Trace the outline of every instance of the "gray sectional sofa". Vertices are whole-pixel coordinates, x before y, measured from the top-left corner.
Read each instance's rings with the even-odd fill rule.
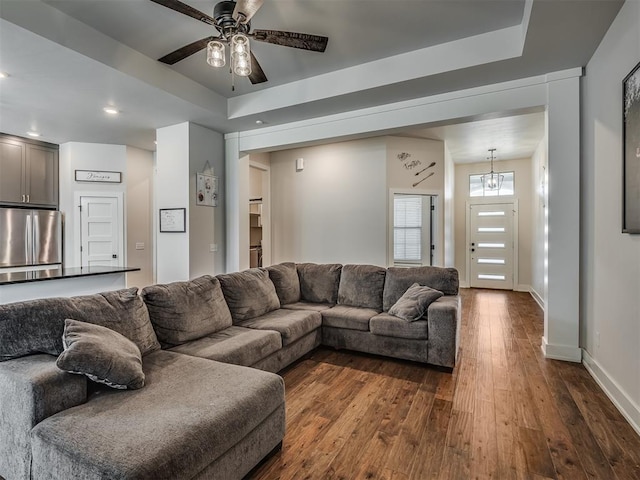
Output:
[[[43,299],[0,306],[0,475],[8,480],[33,478],[136,479],[240,479],[282,443],[285,421],[284,383],[275,373],[321,344],[428,363],[452,368],[456,357],[460,309],[457,271],[436,267],[384,268],[366,265],[326,265],[285,263],[270,267],[143,288],[139,295],[135,288],[80,297]],[[79,325],[100,325],[123,336],[139,355],[139,370],[144,379],[143,388],[123,390],[88,381],[88,373],[74,366],[68,373],[58,367],[73,338],[70,320],[76,320]],[[387,313],[413,283],[429,286],[445,294],[430,304],[423,318],[410,322]]]

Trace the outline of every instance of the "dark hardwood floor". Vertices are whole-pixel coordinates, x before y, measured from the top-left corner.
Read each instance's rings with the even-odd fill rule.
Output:
[[[395,480],[418,479],[592,479],[605,480],[640,479],[640,438],[599,388],[582,365],[543,359],[540,348],[543,325],[542,311],[527,293],[461,289],[463,308],[461,348],[457,365],[452,374],[414,363],[321,348],[283,372],[287,390],[287,431],[282,449],[255,472],[253,479],[378,479]]]

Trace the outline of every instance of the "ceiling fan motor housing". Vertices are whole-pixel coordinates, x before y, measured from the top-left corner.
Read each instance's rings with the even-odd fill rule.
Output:
[[[233,18],[233,13],[236,5],[236,1],[229,1],[225,0],[220,2],[215,5],[213,15],[215,22],[216,29],[221,33],[225,40],[227,40],[236,33],[241,33],[245,34],[249,32],[250,28],[250,21],[245,24],[239,23]]]

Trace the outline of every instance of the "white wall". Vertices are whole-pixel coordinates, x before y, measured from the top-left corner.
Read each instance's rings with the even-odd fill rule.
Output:
[[[538,303],[544,308],[545,270],[544,266],[545,256],[545,231],[546,217],[545,192],[547,188],[546,181],[547,155],[547,141],[546,134],[540,142],[533,155],[531,160],[532,218],[532,224],[531,273],[531,293]]]
[[[66,267],[76,267],[81,265],[80,248],[80,226],[76,224],[76,219],[78,206],[74,201],[76,194],[125,194],[127,187],[127,152],[125,146],[87,143],[70,142],[60,145],[59,154],[59,209],[63,213],[64,223],[64,241],[63,262]],[[75,182],[75,170],[106,170],[122,172],[122,183]],[[121,254],[127,264],[126,251]]]
[[[225,230],[224,226],[225,216],[224,173],[224,140],[222,134],[196,124],[190,123],[189,129],[189,277],[194,278],[206,274],[210,275],[225,272]],[[207,161],[218,179],[218,207],[196,205],[196,174],[204,171]]]
[[[286,261],[330,263],[363,263],[386,265],[387,223],[386,146],[382,138],[369,139],[275,152],[271,153],[272,231],[272,259],[274,263]],[[300,157],[304,158],[304,170],[296,173],[295,160]]]
[[[533,226],[532,211],[532,198],[531,159],[508,160],[494,162],[494,171],[513,171],[515,175],[515,195],[511,197],[491,197],[490,201],[501,202],[509,202],[518,199],[518,278],[514,278],[514,290],[529,291],[532,280],[532,230]],[[490,169],[490,162],[483,162],[471,164],[456,164],[455,169],[455,266],[459,272],[461,281],[468,287],[466,257],[468,247],[466,243],[466,201],[473,202],[474,198],[469,198],[469,175],[487,173]],[[480,202],[486,201],[478,197]]]
[[[126,195],[125,199],[126,211],[127,235],[125,240],[127,252],[127,266],[140,267],[140,271],[127,273],[127,285],[141,288],[153,283],[153,223],[152,216],[153,194],[153,177],[154,161],[152,152],[132,147],[126,147],[127,165],[127,170],[125,178],[126,184]],[[143,248],[138,249],[136,245]]]
[[[450,152],[445,141],[444,148],[444,267],[455,267],[455,262],[455,193],[456,189],[455,184],[455,166]]]
[[[189,122],[162,128],[156,131],[157,142],[155,203],[157,209],[170,208],[185,208],[187,220],[189,216],[189,205],[190,201],[189,188],[190,173],[189,166]],[[186,233],[166,233],[157,231],[156,242],[157,248],[156,263],[157,283],[163,283],[188,280],[190,264],[189,239],[190,226],[188,224]]]
[[[581,257],[581,345],[585,351],[585,363],[640,433],[640,235],[621,234],[622,204],[621,186],[622,178],[622,94],[621,81],[635,66],[640,58],[640,2],[627,0],[586,68],[582,94],[582,162]]]

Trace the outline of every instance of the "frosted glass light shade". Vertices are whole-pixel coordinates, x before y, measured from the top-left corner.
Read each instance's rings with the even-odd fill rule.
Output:
[[[222,67],[226,64],[225,55],[225,48],[224,44],[218,41],[210,41],[207,46],[207,63],[214,67]]]
[[[249,76],[251,73],[251,62],[249,38],[242,34],[235,34],[231,40],[231,60],[233,73],[238,76]]]

